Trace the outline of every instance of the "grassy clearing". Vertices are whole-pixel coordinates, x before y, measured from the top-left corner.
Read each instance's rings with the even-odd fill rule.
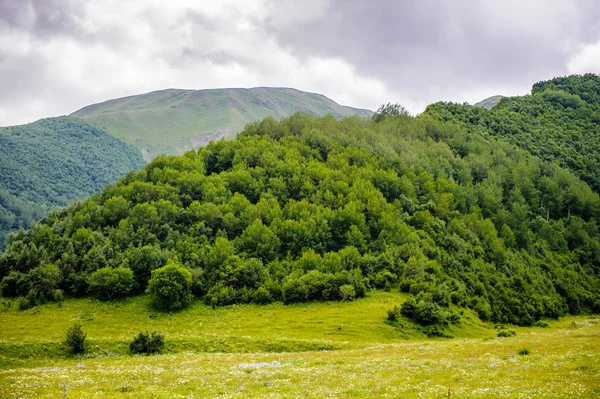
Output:
[[[0,398],[34,398],[61,398],[63,393],[62,384],[67,383],[68,397],[105,398],[111,397],[136,398],[216,397],[229,398],[275,398],[304,397],[315,398],[360,397],[395,398],[446,398],[449,387],[453,398],[501,397],[510,398],[591,398],[600,396],[600,325],[596,319],[580,317],[551,321],[548,328],[514,328],[516,336],[496,339],[497,331],[466,314],[461,326],[452,329],[453,339],[426,339],[411,323],[404,321],[405,329],[397,329],[384,322],[386,310],[405,299],[401,294],[374,292],[367,298],[350,303],[323,303],[292,306],[236,306],[214,310],[199,303],[182,312],[171,314],[156,312],[144,296],[113,303],[104,303],[88,299],[66,301],[60,308],[55,303],[20,313],[12,307],[0,313]],[[169,353],[148,357],[126,355],[128,342],[140,331],[156,329],[165,334]],[[60,344],[67,326],[80,321],[89,338],[89,353],[79,357],[70,356]],[[524,347],[530,351],[528,355],[516,355]]]

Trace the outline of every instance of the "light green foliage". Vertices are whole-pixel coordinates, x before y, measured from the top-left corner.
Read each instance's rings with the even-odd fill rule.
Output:
[[[134,275],[132,270],[128,268],[122,267],[113,268],[109,267],[105,267],[94,272],[90,275],[89,280],[90,291],[96,293],[101,299],[110,300],[128,295],[132,290],[134,282]]]
[[[152,271],[151,277],[148,283],[148,287],[146,292],[150,295],[156,305],[165,310],[176,310],[187,307],[191,302],[193,297],[191,293],[192,283],[192,276],[189,270],[182,267],[177,261],[170,259],[164,267]]]
[[[445,103],[438,103],[428,106],[425,113],[441,120],[458,122],[470,130],[499,137],[536,155],[545,160],[554,161],[573,172],[592,187],[596,192],[600,192],[600,161],[597,156],[600,151],[600,77],[595,74],[587,74],[562,77],[536,83],[532,88],[532,95],[517,97],[504,97],[491,109],[463,104]],[[572,191],[567,191],[562,187],[554,187],[554,190],[544,191],[544,195],[557,196],[549,201],[540,201],[540,206],[549,214],[556,215],[563,202],[566,209],[577,203],[572,198],[579,195]]]

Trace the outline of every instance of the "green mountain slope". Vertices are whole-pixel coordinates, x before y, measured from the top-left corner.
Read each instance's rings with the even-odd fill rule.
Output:
[[[0,259],[0,289],[5,296],[27,295],[22,304],[44,302],[60,288],[70,295],[86,295],[92,277],[118,273],[125,276],[120,295],[144,292],[152,271],[168,263],[189,268],[193,294],[214,306],[248,302],[296,302],[349,299],[364,296],[371,286],[410,293],[413,297],[402,305],[401,313],[423,325],[429,335],[439,335],[448,324],[461,322],[457,307],[474,309],[481,319],[529,325],[544,317],[600,311],[600,197],[569,171],[534,157],[507,143],[425,116],[415,118],[405,115],[384,118],[379,122],[351,117],[338,122],[334,117],[315,118],[302,113],[279,121],[272,118],[248,125],[238,139],[214,142],[198,151],[179,156],[159,156],[138,173],[129,175],[88,200],[53,213],[29,231],[18,234]],[[392,311],[390,321],[402,317]]]
[[[555,162],[570,169],[593,187],[596,192],[600,192],[600,76],[593,74],[587,74],[582,76],[574,75],[537,83],[533,86],[531,95],[516,97],[505,97],[490,110],[480,107],[451,103],[438,103],[428,106],[425,112],[443,121],[455,121],[473,131],[500,137],[546,160]]]
[[[288,88],[253,88],[245,89],[180,90],[171,89],[112,100],[102,103],[88,106],[72,114],[104,127],[113,135],[140,148],[148,159],[160,153],[172,154],[178,153],[207,144],[210,140],[222,137],[232,138],[244,127],[246,123],[262,119],[267,116],[278,118],[298,112],[304,112],[322,116],[330,113],[337,118],[355,115],[368,116],[372,115],[371,111],[341,106],[324,96]]]
[[[102,189],[106,184],[114,182],[127,171],[142,168],[143,160],[135,148],[110,135],[104,130],[90,125],[79,118],[61,117],[41,120],[31,124],[0,129],[0,249],[3,249],[7,232],[21,228],[29,228],[33,222],[45,215],[51,209],[69,204],[75,199],[87,196]]]

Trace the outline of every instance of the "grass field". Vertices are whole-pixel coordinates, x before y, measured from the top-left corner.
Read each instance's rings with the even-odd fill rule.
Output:
[[[109,303],[88,299],[67,300],[61,306],[50,304],[19,313],[13,305],[0,312],[0,398],[62,398],[66,388],[67,398],[215,398],[359,398],[447,398],[449,389],[452,398],[600,398],[600,324],[595,317],[574,317],[548,322],[549,328],[511,328],[517,336],[499,339],[493,325],[484,325],[466,311],[461,326],[449,330],[454,339],[427,339],[411,322],[403,321],[403,330],[384,323],[387,309],[405,300],[402,294],[374,292],[367,298],[348,303],[317,303],[301,305],[235,306],[213,310],[199,303],[182,312],[167,314],[155,311],[145,296]],[[127,355],[128,344],[140,330],[158,330],[166,336],[166,354],[150,356]],[[87,354],[75,357],[69,354],[61,344],[67,328],[78,321],[87,335]],[[528,355],[517,355],[522,348],[530,349]]]

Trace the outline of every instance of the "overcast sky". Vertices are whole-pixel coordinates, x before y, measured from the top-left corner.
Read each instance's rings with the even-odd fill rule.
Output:
[[[131,0],[0,0],[0,126],[31,122],[43,117],[67,114],[87,105],[113,98],[167,88],[199,89],[230,87],[284,86],[323,94],[342,104],[374,110],[384,102],[401,103],[413,113],[421,112],[427,104],[440,100],[473,103],[495,94],[512,95],[526,94],[536,81],[574,73],[600,72],[600,8],[595,0],[193,0],[186,1]]]

